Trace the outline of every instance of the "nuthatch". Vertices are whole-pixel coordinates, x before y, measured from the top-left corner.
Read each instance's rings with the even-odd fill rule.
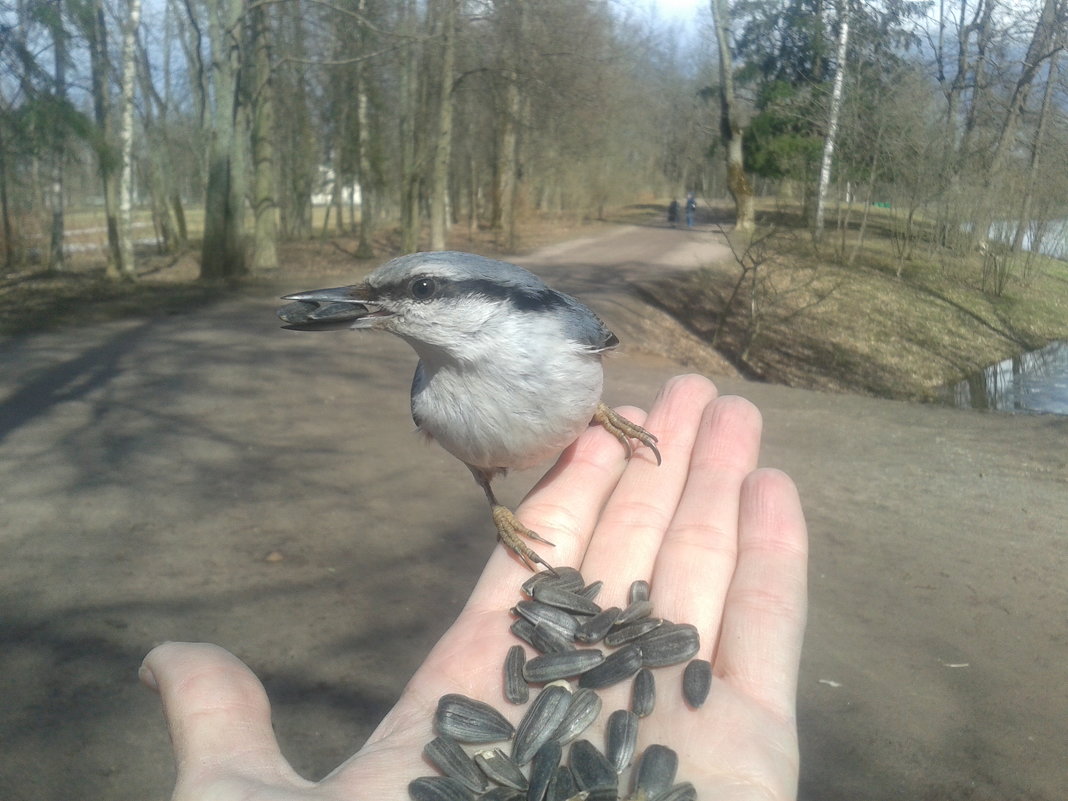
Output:
[[[525,526],[495,498],[490,482],[497,475],[538,464],[570,445],[591,422],[600,423],[630,451],[630,438],[649,447],[661,463],[656,437],[602,403],[602,356],[619,343],[600,318],[577,300],[550,288],[533,274],[515,265],[461,252],[429,252],[399,257],[374,270],[362,284],[296,293],[283,298],[293,302],[279,309],[278,316],[293,330],[370,329],[390,332],[409,342],[419,357],[411,389],[411,412],[418,429],[467,465],[488,499],[499,537],[532,570],[534,562],[552,568],[519,537],[548,542]]]

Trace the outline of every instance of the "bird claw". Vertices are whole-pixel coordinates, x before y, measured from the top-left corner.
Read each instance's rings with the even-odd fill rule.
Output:
[[[598,423],[616,438],[624,446],[628,460],[632,454],[631,439],[635,439],[653,451],[658,466],[662,464],[662,458],[656,444],[658,440],[655,436],[642,427],[628,420],[601,401],[594,414],[593,422]]]
[[[501,505],[493,505],[492,511],[493,520],[498,532],[498,536],[502,543],[516,554],[526,567],[533,571],[537,569],[534,565],[541,565],[551,573],[557,575],[555,569],[539,555],[523,542],[520,536],[553,546],[554,544],[522,524],[509,509]]]

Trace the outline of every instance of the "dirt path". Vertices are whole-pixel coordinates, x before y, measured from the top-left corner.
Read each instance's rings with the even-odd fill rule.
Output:
[[[171,789],[170,752],[154,697],[136,686],[135,670],[147,648],[162,639],[209,640],[234,650],[265,678],[285,751],[304,775],[321,776],[362,742],[459,607],[493,544],[478,491],[453,459],[413,438],[405,401],[414,357],[402,342],[385,336],[299,335],[276,328],[273,295],[221,302],[195,313],[31,336],[0,342],[0,798],[11,801],[163,799]],[[719,385],[755,400],[766,416],[766,464],[787,468],[801,486],[812,534],[812,606],[800,698],[804,799],[1061,799],[1068,738],[1066,531],[1068,527],[1068,419],[1047,417],[1010,418],[753,384],[726,375]],[[610,402],[646,404],[678,364],[642,350],[642,331],[675,325],[646,310],[629,290],[640,269],[690,269],[712,251],[710,234],[652,228],[620,230],[601,240],[553,247],[521,261],[589,301],[631,347],[608,364]],[[529,473],[509,478],[502,494],[514,502],[535,478]],[[406,500],[402,520],[391,513],[398,499]]]

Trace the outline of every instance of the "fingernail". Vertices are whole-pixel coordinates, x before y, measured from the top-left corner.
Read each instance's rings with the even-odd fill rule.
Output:
[[[138,673],[138,677],[141,683],[147,688],[158,692],[159,688],[155,675],[146,665],[142,664],[139,668]]]

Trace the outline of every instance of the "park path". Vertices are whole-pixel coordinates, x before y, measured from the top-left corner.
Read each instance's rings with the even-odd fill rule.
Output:
[[[304,776],[321,776],[363,741],[462,603],[493,543],[479,491],[452,458],[413,437],[406,400],[414,358],[405,344],[391,337],[282,332],[272,314],[278,299],[266,292],[222,300],[189,313],[18,337],[0,343],[0,750],[0,798],[10,801],[165,799],[171,788],[170,750],[154,696],[136,685],[136,666],[153,643],[169,638],[218,642],[248,661],[265,680],[284,750]],[[917,799],[1060,799],[1063,794],[1063,743],[1068,740],[1068,688],[1062,667],[1068,637],[1065,530],[1068,525],[1068,419],[1048,417],[1006,417],[784,388],[718,375],[719,387],[757,402],[765,418],[765,464],[786,469],[800,485],[812,535],[811,610],[799,699],[803,759],[801,797],[813,801]],[[619,333],[626,347],[607,366],[607,400],[647,406],[664,379],[686,368],[642,346],[642,325],[670,326],[625,289],[660,270],[691,269],[713,254],[714,234],[634,226],[525,255],[519,261],[588,301]],[[536,477],[529,472],[508,478],[501,495],[514,502]]]

